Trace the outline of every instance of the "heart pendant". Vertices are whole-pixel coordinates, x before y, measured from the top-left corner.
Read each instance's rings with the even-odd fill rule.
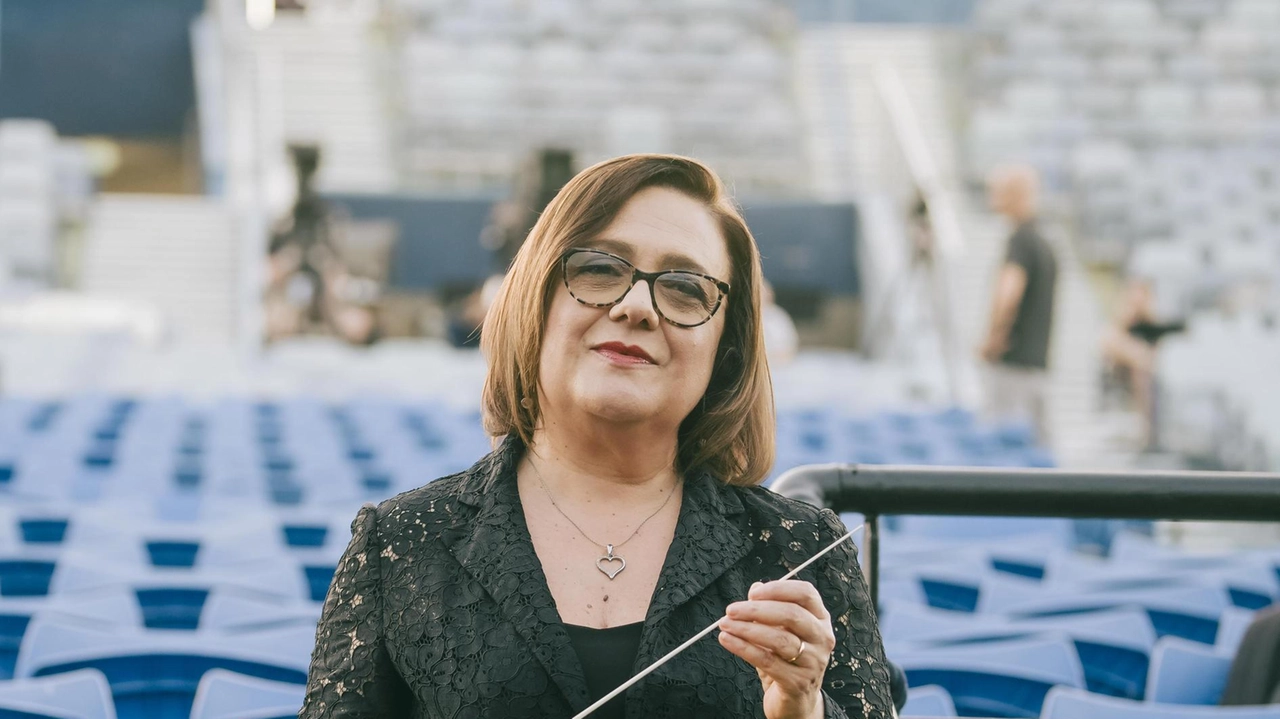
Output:
[[[607,554],[597,559],[596,564],[597,568],[611,580],[612,580],[625,569],[626,563],[624,559],[613,554],[613,545],[607,545]],[[613,563],[617,563],[616,568],[612,567]]]

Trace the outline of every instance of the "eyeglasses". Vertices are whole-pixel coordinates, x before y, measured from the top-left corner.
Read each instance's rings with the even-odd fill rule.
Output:
[[[661,318],[674,325],[687,328],[703,324],[711,319],[718,310],[730,289],[730,285],[711,276],[686,270],[665,270],[657,272],[643,272],[623,258],[602,251],[586,249],[570,249],[561,256],[561,269],[565,284],[571,296],[584,305],[599,307],[609,307],[621,302],[639,280],[648,282],[653,306]]]

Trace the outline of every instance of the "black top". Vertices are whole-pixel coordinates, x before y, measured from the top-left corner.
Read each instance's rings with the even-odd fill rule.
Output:
[[[470,469],[361,509],[353,523],[353,537],[339,562],[321,614],[300,719],[460,719],[468,717],[563,719],[574,715],[592,703],[587,676],[557,608],[529,533],[515,476],[525,446],[514,435]],[[686,471],[676,530],[648,607],[632,666],[648,666],[721,617],[727,604],[744,599],[753,582],[778,579],[846,532],[837,515],[756,487],[729,486],[704,471]],[[836,647],[822,684],[826,719],[888,719],[892,713],[889,672],[872,604],[851,541],[846,541],[797,575],[815,586],[831,618]],[[624,694],[627,719],[757,719],[763,715],[763,689],[756,670],[709,639],[694,644]]]
[[[633,677],[633,668],[643,629],[643,621],[631,624],[602,629],[566,624],[569,639],[582,665],[590,698],[593,703]],[[592,716],[602,719],[623,719],[625,692],[594,712]]]
[[[1128,334],[1154,347],[1166,334],[1180,333],[1186,331],[1186,324],[1183,320],[1165,323],[1158,323],[1145,320],[1132,323],[1128,328]]]
[[[1053,250],[1039,232],[1034,221],[1026,221],[1019,226],[1009,240],[1005,263],[1019,265],[1026,273],[1027,283],[1009,334],[1007,351],[1003,354],[1000,361],[1005,364],[1042,369],[1046,368],[1053,315],[1057,265]]]

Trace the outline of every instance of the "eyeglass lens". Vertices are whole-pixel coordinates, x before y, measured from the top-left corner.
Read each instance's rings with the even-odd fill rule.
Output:
[[[622,260],[603,253],[591,251],[579,251],[569,255],[565,262],[566,282],[570,292],[576,299],[589,304],[605,306],[619,302],[633,286],[634,267]],[[720,290],[712,280],[690,272],[672,271],[659,275],[653,282],[652,292],[659,313],[668,320],[680,325],[697,325],[709,319],[720,301]]]

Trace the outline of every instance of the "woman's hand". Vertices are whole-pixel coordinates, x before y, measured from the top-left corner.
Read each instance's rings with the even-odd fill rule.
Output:
[[[764,689],[764,710],[767,719],[820,719],[824,712],[822,689],[824,674],[835,645],[835,639],[830,617],[816,589],[808,582],[797,580],[753,584],[748,594],[748,600],[729,605],[726,616],[719,624],[721,645],[756,668]]]

